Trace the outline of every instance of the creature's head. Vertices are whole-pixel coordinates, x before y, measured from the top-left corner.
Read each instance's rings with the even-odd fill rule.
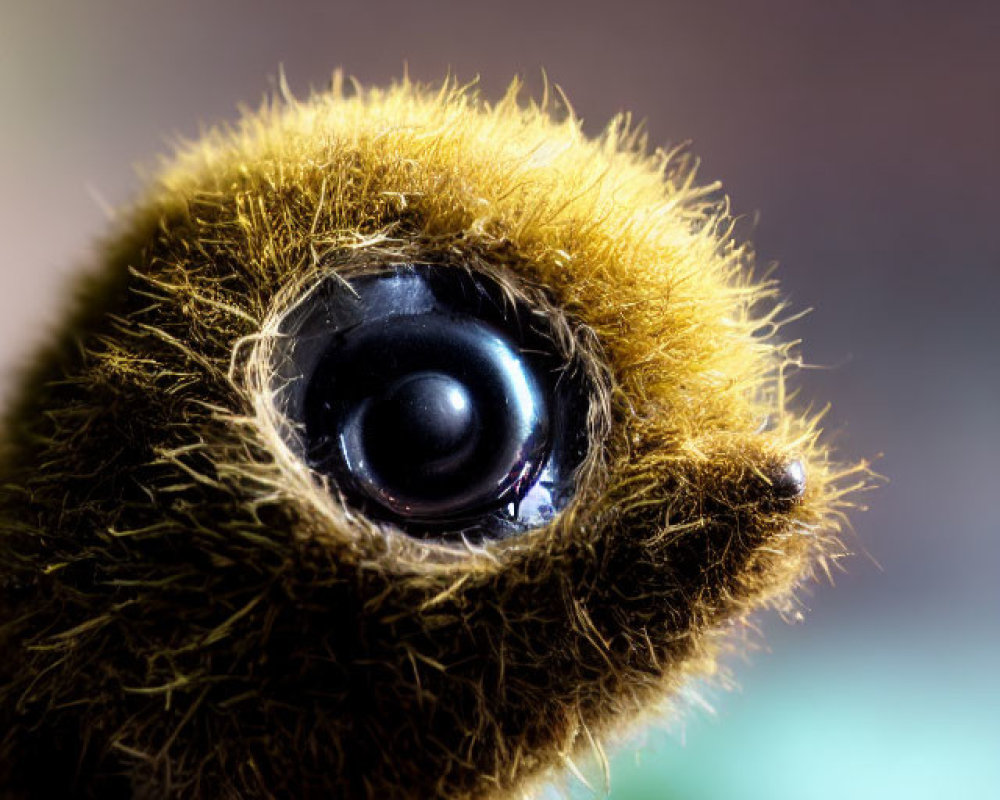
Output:
[[[584,137],[577,119],[508,97],[492,108],[452,86],[436,94],[405,83],[386,91],[333,92],[249,114],[234,130],[213,133],[179,153],[126,222],[60,338],[40,359],[5,422],[0,518],[0,782],[29,798],[73,791],[93,797],[494,797],[520,790],[551,766],[672,694],[690,676],[711,671],[721,634],[757,606],[785,603],[796,584],[837,553],[834,537],[843,488],[811,417],[787,409],[782,370],[793,358],[772,336],[777,326],[773,284],[755,279],[714,189],[695,185],[692,161],[677,152],[649,154],[621,118],[597,141]]]

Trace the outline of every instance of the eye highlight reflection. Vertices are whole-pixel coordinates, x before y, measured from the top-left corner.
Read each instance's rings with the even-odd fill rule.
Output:
[[[326,280],[288,315],[275,365],[283,411],[300,432],[296,446],[310,467],[331,479],[352,507],[422,538],[498,538],[546,525],[573,496],[576,471],[586,455],[590,386],[579,363],[560,351],[546,317],[521,300],[513,300],[492,277],[456,267],[405,264],[345,280],[339,277]]]

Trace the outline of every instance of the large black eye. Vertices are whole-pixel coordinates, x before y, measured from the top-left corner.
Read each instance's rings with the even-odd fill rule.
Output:
[[[330,278],[310,294],[285,321],[277,371],[285,414],[299,426],[299,447],[311,467],[329,476],[350,502],[372,517],[386,519],[417,536],[499,536],[544,525],[568,502],[574,490],[574,473],[586,454],[590,386],[579,363],[560,350],[547,317],[484,275],[453,266],[401,265],[349,279]]]

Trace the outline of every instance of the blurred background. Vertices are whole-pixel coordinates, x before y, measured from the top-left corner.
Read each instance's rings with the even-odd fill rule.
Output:
[[[480,77],[485,94],[496,99],[515,73],[538,90],[542,67],[565,91],[593,134],[619,109],[644,117],[654,144],[693,142],[706,181],[722,178],[736,212],[756,221],[753,235],[761,263],[779,262],[778,276],[795,308],[816,308],[785,333],[804,340],[805,360],[818,367],[796,377],[804,400],[832,401],[827,423],[845,458],[872,458],[891,483],[865,498],[871,510],[855,516],[857,552],[835,584],[814,587],[805,623],[793,626],[767,615],[759,621],[769,647],[733,664],[741,684],[737,692],[707,691],[715,713],[700,708],[613,751],[611,782],[613,800],[920,798],[999,798],[1000,782],[1000,300],[1000,3],[988,2],[729,0],[638,2],[292,2],[213,0],[140,3],[123,0],[0,0],[0,376],[0,390],[57,317],[68,278],[92,261],[98,236],[109,227],[104,207],[125,203],[140,184],[135,165],[151,164],[173,135],[195,136],[203,124],[236,117],[238,103],[256,105],[272,87],[281,63],[295,93],[324,86],[338,65],[365,83],[384,83],[408,71],[420,80]]]

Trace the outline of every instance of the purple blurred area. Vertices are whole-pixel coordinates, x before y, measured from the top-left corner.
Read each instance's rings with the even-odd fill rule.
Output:
[[[796,376],[802,402],[832,403],[827,423],[846,458],[872,458],[891,482],[866,498],[871,510],[855,516],[857,556],[833,586],[814,590],[805,626],[765,623],[772,651],[739,668],[747,696],[772,666],[835,651],[856,666],[872,648],[881,653],[865,680],[890,686],[909,671],[947,663],[952,682],[1000,671],[1000,459],[1000,2],[739,2],[449,2],[266,2],[262,0],[150,3],[104,0],[0,0],[0,375],[0,389],[9,390],[12,372],[56,320],[68,277],[91,261],[107,220],[101,204],[123,204],[139,186],[135,165],[153,165],[172,135],[196,136],[201,125],[236,117],[238,103],[255,106],[272,87],[281,63],[295,93],[324,86],[337,66],[366,83],[385,83],[403,73],[433,82],[450,71],[463,80],[480,75],[485,95],[497,98],[515,73],[534,91],[542,87],[542,69],[564,89],[591,133],[621,109],[646,119],[652,143],[692,142],[706,181],[722,178],[736,212],[756,221],[752,233],[761,263],[779,262],[778,275],[794,309],[816,308],[785,333],[801,339],[809,369]],[[950,709],[941,684],[914,679],[912,702]],[[815,691],[822,691],[857,678],[832,664]],[[1000,713],[997,690],[983,683],[982,698]]]

